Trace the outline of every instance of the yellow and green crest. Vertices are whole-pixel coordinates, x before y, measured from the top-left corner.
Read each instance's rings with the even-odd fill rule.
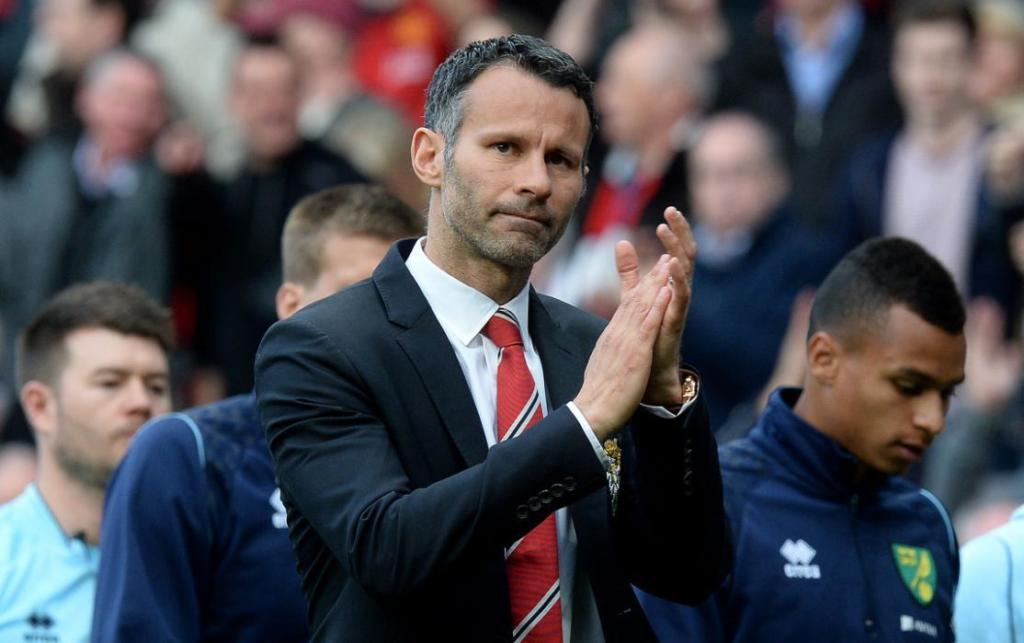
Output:
[[[937,574],[933,558],[929,550],[923,548],[893,543],[892,548],[894,557],[897,567],[904,582],[910,592],[921,605],[926,606],[934,599],[937,581]]]

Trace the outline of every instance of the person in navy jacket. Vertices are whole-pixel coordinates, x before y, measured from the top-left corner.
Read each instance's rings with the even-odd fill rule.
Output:
[[[286,642],[308,640],[304,602],[288,535],[285,508],[278,489],[253,394],[233,397],[204,407],[164,416],[144,426],[110,484],[102,527],[101,552],[92,641],[177,641]],[[278,317],[287,318],[300,308],[370,275],[393,240],[422,233],[423,217],[381,188],[354,184],[330,188],[304,198],[290,213],[282,238],[284,281],[276,296]]]
[[[932,256],[910,240],[894,238],[868,241],[851,251],[833,270],[817,292],[811,315],[804,388],[776,390],[750,436],[722,447],[720,456],[728,517],[733,531],[734,571],[711,600],[691,609],[640,593],[641,602],[656,632],[664,641],[952,641],[952,602],[959,571],[956,539],[946,511],[935,497],[898,475],[920,459],[934,438],[942,431],[951,395],[963,376],[965,353],[964,308],[950,275]]]

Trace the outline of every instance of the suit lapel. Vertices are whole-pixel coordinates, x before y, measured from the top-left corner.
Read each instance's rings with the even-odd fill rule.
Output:
[[[583,354],[578,344],[569,342],[565,332],[551,315],[541,299],[531,288],[530,295],[530,311],[529,330],[531,339],[540,357],[543,369],[549,412],[572,400],[579,391],[589,354]]]
[[[381,296],[389,321],[405,329],[397,338],[397,342],[408,357],[420,381],[428,392],[446,429],[468,466],[482,462],[487,455],[487,445],[477,410],[457,359],[448,339],[415,281],[404,265],[415,240],[406,240],[393,245],[388,254],[374,273],[373,280]]]

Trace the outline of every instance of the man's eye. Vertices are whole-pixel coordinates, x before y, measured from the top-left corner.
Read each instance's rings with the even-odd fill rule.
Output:
[[[894,385],[900,394],[910,397],[913,397],[921,394],[923,390],[919,385],[896,381]]]
[[[497,151],[502,154],[507,153],[511,151],[511,146],[509,143],[501,142],[493,145],[492,147]]]

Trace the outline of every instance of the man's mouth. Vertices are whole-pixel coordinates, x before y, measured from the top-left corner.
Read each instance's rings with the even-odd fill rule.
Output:
[[[900,441],[895,445],[905,460],[916,463],[921,461],[927,448],[927,445],[915,442]]]

